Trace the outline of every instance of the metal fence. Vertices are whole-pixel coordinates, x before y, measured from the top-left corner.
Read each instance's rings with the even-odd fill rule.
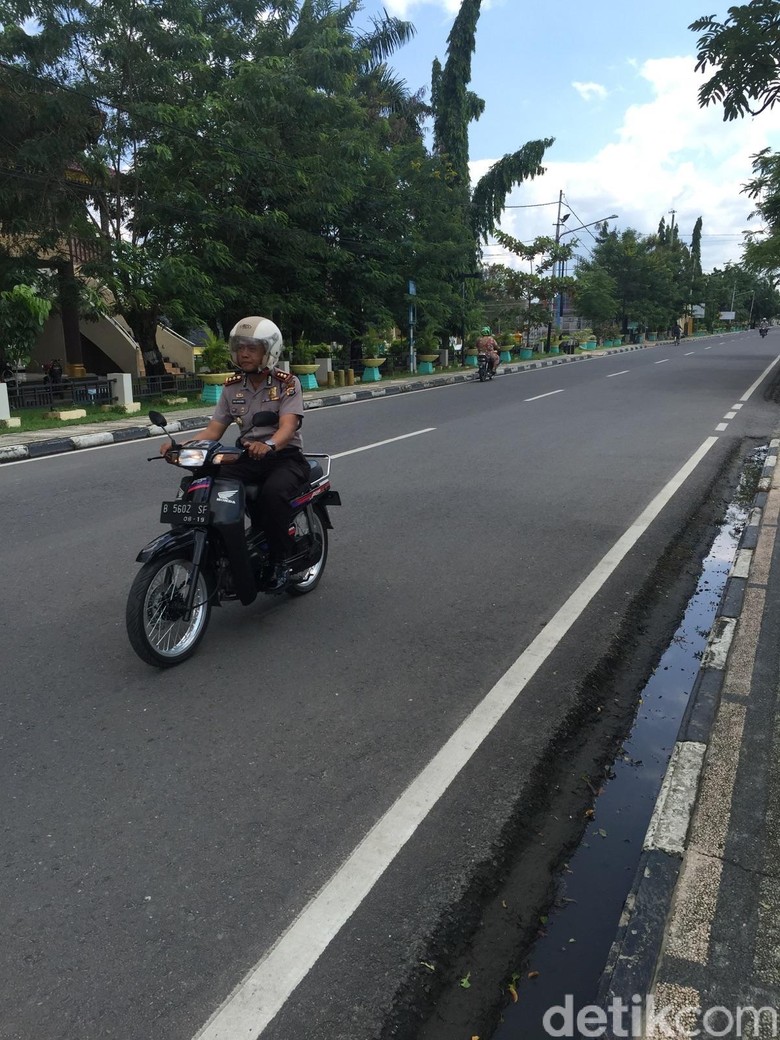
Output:
[[[195,375],[167,375],[161,376],[133,377],[132,382],[133,400],[165,396],[173,396],[202,391],[203,383],[201,378]]]
[[[10,381],[7,385],[9,404],[12,411],[45,407],[51,409],[59,409],[71,407],[82,407],[86,405],[110,405],[116,401],[113,385],[115,381],[100,377],[82,379],[65,379],[59,383],[53,383],[49,381],[23,382]]]

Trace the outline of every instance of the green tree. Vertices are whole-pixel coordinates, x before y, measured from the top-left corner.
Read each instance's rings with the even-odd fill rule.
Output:
[[[775,105],[780,98],[780,5],[774,0],[752,0],[748,3],[729,7],[728,16],[721,22],[713,16],[702,17],[688,26],[692,31],[701,34],[697,43],[698,58],[695,70],[705,72],[709,68],[716,70],[699,91],[699,105],[705,107],[714,103],[723,104],[725,121],[748,115],[756,115]]]
[[[614,293],[617,303],[615,318],[625,335],[629,322],[637,322],[651,328],[668,327],[671,322],[682,314],[687,303],[688,289],[681,274],[688,262],[687,250],[675,239],[672,245],[660,242],[657,236],[643,236],[631,227],[619,233],[602,226],[590,261],[581,263],[578,269],[578,279],[599,268],[610,276],[614,284]]]
[[[607,271],[597,266],[592,266],[588,269],[578,270],[573,289],[573,294],[578,311],[592,326],[597,335],[601,335],[604,328],[614,322],[619,311],[616,281]]]
[[[431,104],[434,118],[434,151],[452,167],[454,187],[459,190],[453,203],[453,221],[462,220],[468,224],[475,239],[469,255],[462,258],[463,271],[474,270],[479,243],[496,230],[496,223],[504,209],[507,195],[517,185],[544,172],[542,161],[545,150],[553,144],[552,137],[530,141],[515,152],[504,155],[476,184],[470,198],[468,194],[468,129],[471,122],[479,118],[484,110],[484,101],[469,90],[472,66],[472,57],[476,47],[476,31],[481,8],[481,0],[463,0],[448,38],[447,59],[443,68],[437,59],[433,64]]]
[[[49,315],[51,308],[51,302],[38,296],[32,286],[18,283],[13,289],[0,293],[0,346],[2,350],[2,364],[16,370],[27,365],[37,338]]]
[[[552,320],[552,302],[559,293],[570,292],[574,285],[574,279],[554,273],[571,257],[573,249],[572,244],[562,244],[547,236],[538,236],[531,244],[525,244],[502,232],[496,232],[496,239],[505,248],[529,265],[529,271],[507,270],[504,276],[507,288],[515,297],[523,300],[522,326],[527,343],[530,343],[531,330],[536,326],[547,325],[547,336],[549,342]]]

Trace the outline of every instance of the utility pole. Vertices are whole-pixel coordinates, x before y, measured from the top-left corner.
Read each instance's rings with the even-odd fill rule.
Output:
[[[555,308],[555,298],[552,294],[549,304],[549,308],[545,352],[549,354],[551,346],[551,334]],[[556,252],[560,241],[561,233],[561,213],[563,194],[562,188],[559,192],[557,219],[555,229],[555,246]],[[557,260],[554,265],[557,266]]]

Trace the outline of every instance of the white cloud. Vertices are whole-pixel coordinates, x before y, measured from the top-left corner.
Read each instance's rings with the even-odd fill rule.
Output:
[[[759,118],[723,123],[721,108],[699,109],[696,93],[703,80],[694,70],[694,59],[686,57],[647,60],[636,72],[652,87],[652,101],[627,107],[612,142],[581,161],[555,161],[555,145],[549,154],[546,176],[518,187],[508,202],[523,205],[554,201],[560,189],[585,224],[614,212],[620,216],[612,225],[622,229],[630,226],[645,234],[656,231],[661,216],[669,223],[672,208],[682,236],[689,236],[699,215],[703,218],[702,260],[705,270],[741,259],[741,231],[759,226],[747,219],[754,206],[740,190],[752,174],[750,156],[766,146],[780,149],[780,111],[766,111]],[[538,234],[551,234],[556,218],[556,206],[507,210],[502,225],[506,231],[525,242]],[[472,175],[476,180],[495,160],[480,160],[472,163]],[[578,236],[585,248],[594,243],[586,230]]]
[[[603,99],[607,97],[608,93],[607,89],[603,85],[593,82],[586,82],[572,81],[573,88],[579,93],[583,100],[588,101],[594,98]]]

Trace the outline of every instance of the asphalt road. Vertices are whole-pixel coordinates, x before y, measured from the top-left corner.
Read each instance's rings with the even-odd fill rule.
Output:
[[[294,602],[285,597],[218,610],[195,658],[170,672],[158,673],[135,659],[124,633],[124,605],[139,548],[159,532],[158,503],[176,490],[177,474],[161,463],[146,464],[151,444],[136,442],[0,467],[3,675],[0,699],[0,824],[3,833],[0,914],[0,1039],[5,1040],[192,1040],[279,938],[284,964],[270,960],[201,1035],[210,1040],[263,1036],[264,1040],[372,1040],[380,1035],[396,997],[432,950],[429,940],[490,857],[493,843],[580,696],[579,684],[611,643],[625,609],[690,515],[700,507],[737,445],[772,434],[777,407],[761,395],[780,365],[747,400],[739,401],[775,358],[778,339],[753,333],[623,354],[306,414],[305,447],[336,454],[332,477],[345,505],[335,511],[328,571],[315,594]],[[470,715],[659,492],[710,437],[714,438],[687,479],[558,642],[483,740],[468,729]],[[462,725],[467,752],[431,804],[385,833],[366,836]],[[358,897],[363,875],[336,875],[357,847],[372,860],[373,878]],[[287,932],[321,889],[328,913]],[[416,809],[426,801],[427,780],[413,791]]]

